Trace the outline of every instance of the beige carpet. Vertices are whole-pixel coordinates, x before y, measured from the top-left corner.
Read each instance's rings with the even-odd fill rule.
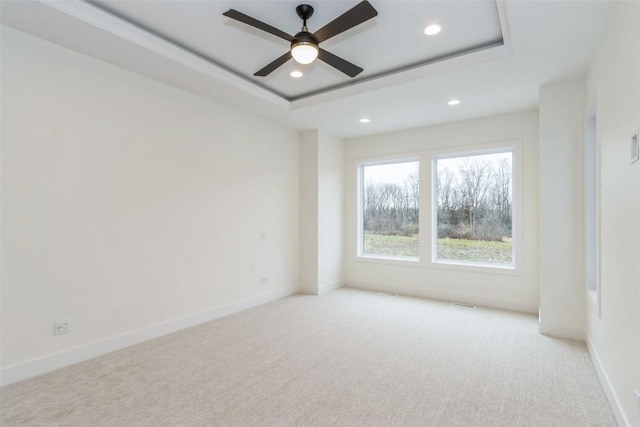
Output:
[[[391,296],[343,288],[323,296],[294,296],[1,389],[2,426],[100,425],[153,426],[177,425],[416,426],[612,426],[616,424],[584,344],[541,336],[537,331],[537,319],[531,315],[485,309],[468,309],[422,299]]]

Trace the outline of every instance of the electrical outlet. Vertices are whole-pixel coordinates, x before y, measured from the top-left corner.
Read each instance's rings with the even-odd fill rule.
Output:
[[[61,321],[55,321],[54,324],[53,334],[55,335],[59,335],[63,333],[63,322]]]
[[[266,277],[261,277],[261,284],[263,285],[268,284],[268,278]]]
[[[640,418],[640,389],[636,389],[638,390],[635,390],[635,398],[637,405],[638,415]]]
[[[67,319],[63,320],[54,322],[54,327],[53,334],[55,335],[59,335],[69,333],[71,332],[70,321]]]

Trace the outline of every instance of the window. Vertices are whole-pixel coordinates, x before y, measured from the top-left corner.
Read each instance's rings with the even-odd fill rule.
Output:
[[[441,155],[433,157],[433,209],[432,256],[433,262],[514,268],[513,227],[513,149],[504,149],[500,151],[481,152],[450,155]]]
[[[600,186],[599,179],[599,158],[597,136],[596,110],[594,104],[588,113],[585,125],[585,269],[586,285],[588,294],[593,302],[599,307],[599,268],[600,262],[599,245],[599,190]]]
[[[390,163],[360,164],[359,171],[360,201],[359,206],[359,256],[365,256],[411,260],[417,260],[419,251],[419,162],[412,159]]]
[[[522,245],[518,242],[522,232],[522,154],[522,143],[516,140],[481,145],[407,153],[403,157],[360,160],[355,165],[357,173],[357,235],[355,248],[356,256],[363,262],[409,265],[417,267],[489,272],[503,274],[522,274]]]

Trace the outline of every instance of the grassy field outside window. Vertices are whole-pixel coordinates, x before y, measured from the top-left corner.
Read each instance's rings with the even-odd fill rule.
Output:
[[[512,245],[511,240],[499,241],[490,241],[463,239],[439,238],[438,243],[438,254],[445,259],[452,259],[470,262],[486,263],[507,264],[511,263]],[[419,250],[418,236],[386,235],[369,233],[365,233],[365,245],[373,254],[417,258]]]

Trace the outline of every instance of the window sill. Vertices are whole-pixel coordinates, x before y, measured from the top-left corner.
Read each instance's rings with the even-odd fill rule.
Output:
[[[395,265],[409,267],[420,267],[421,265],[419,258],[401,257],[390,257],[370,255],[359,255],[356,257],[356,261],[361,262],[378,264],[387,265]]]
[[[389,265],[427,269],[437,269],[464,272],[473,272],[504,275],[517,275],[521,276],[522,272],[520,268],[510,265],[497,265],[477,263],[478,264],[468,263],[450,262],[441,260],[430,262],[421,261],[417,258],[388,257],[369,255],[359,255],[355,257],[355,261],[358,262],[381,265]]]
[[[430,267],[449,270],[464,271],[486,273],[494,274],[517,275],[522,275],[520,269],[513,265],[488,264],[482,263],[466,263],[455,261],[438,260],[430,262]]]

